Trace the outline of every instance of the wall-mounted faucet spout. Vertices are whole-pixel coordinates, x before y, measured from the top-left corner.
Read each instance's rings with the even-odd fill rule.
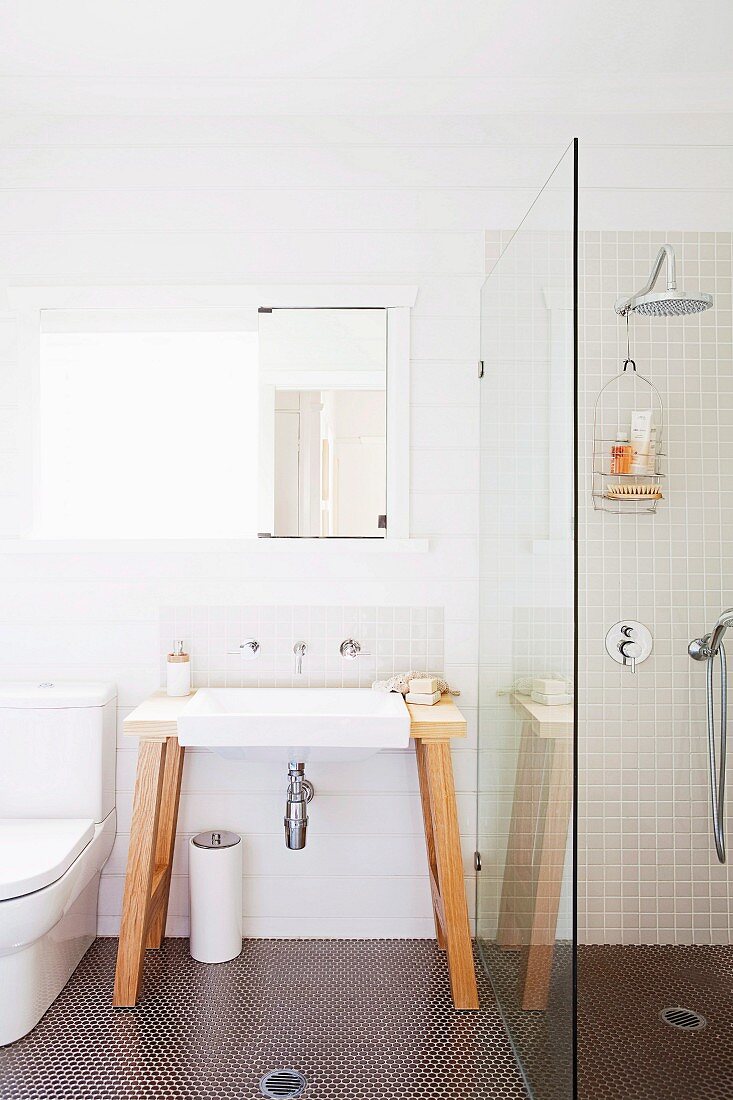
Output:
[[[289,783],[287,793],[286,810],[284,820],[286,848],[293,850],[300,850],[305,847],[308,822],[307,805],[312,799],[314,795],[314,786],[304,778],[304,763],[291,761],[288,766]]]
[[[301,675],[303,667],[303,659],[307,651],[307,644],[303,641],[294,643],[293,650],[296,660],[296,666],[295,670],[297,675]]]

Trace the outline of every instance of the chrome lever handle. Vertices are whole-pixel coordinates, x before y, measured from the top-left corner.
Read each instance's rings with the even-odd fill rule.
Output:
[[[622,658],[622,664],[630,666],[632,675],[636,673],[636,668],[637,658],[641,655],[642,649],[641,645],[630,638],[619,643],[618,648]]]

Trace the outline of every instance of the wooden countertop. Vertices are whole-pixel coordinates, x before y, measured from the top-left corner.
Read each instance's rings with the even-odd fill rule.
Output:
[[[439,702],[431,706],[407,703],[406,705],[411,719],[410,737],[426,740],[444,740],[450,738],[467,737],[467,723],[451,695],[444,693]]]
[[[164,690],[160,690],[147,698],[124,719],[123,730],[125,734],[158,741],[177,736],[177,719],[181,712],[196,692],[192,691],[189,695],[180,697],[169,697]]]
[[[177,735],[177,718],[196,691],[184,697],[170,697],[162,690],[150,696],[123,720],[124,734],[155,741],[164,741]],[[410,736],[414,739],[437,740],[466,737],[467,725],[452,696],[446,694],[433,706],[406,704],[411,720]],[[563,708],[543,708],[549,710]]]

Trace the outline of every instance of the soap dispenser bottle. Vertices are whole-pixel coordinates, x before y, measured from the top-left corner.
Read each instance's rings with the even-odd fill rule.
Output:
[[[190,693],[191,687],[190,660],[189,655],[184,652],[184,641],[175,641],[173,651],[167,655],[167,681],[166,686],[167,696],[178,697],[186,696]]]

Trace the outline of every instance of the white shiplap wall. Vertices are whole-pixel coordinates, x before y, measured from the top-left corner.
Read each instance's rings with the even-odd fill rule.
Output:
[[[455,755],[467,876],[474,835],[478,565],[477,561],[478,413],[475,361],[478,351],[478,292],[484,269],[484,229],[515,226],[573,133],[586,137],[583,218],[596,228],[717,228],[730,209],[730,154],[718,146],[731,135],[730,117],[461,117],[272,117],[116,114],[114,93],[104,99],[106,114],[37,114],[28,81],[19,102],[26,113],[0,117],[0,287],[25,283],[219,281],[405,282],[419,286],[412,331],[412,534],[431,536],[430,554],[329,554],[312,547],[298,555],[155,553],[42,554],[15,549],[0,559],[0,663],[7,678],[100,677],[118,681],[121,717],[158,685],[157,621],[160,604],[293,603],[341,604],[442,605],[445,609],[446,674],[460,685],[471,736]],[[414,773],[343,776],[343,807],[335,806],[330,856],[322,863],[314,844],[302,855],[298,921],[272,922],[272,892],[257,886],[290,872],[276,852],[253,853],[253,915],[249,933],[404,935],[431,934],[429,891],[424,873]],[[3,312],[0,325],[0,537],[12,537],[22,474],[15,457],[18,383],[14,318]],[[100,930],[112,933],[117,926],[132,782],[126,768],[119,787],[120,839],[105,876]],[[192,802],[202,816],[222,802],[206,769],[188,776]],[[374,822],[357,849],[337,838],[357,799],[361,820]],[[253,776],[251,796],[269,815],[282,801]],[[172,919],[169,931],[185,933],[185,921]],[[102,109],[89,92],[89,110]]]
[[[460,686],[472,736],[454,755],[469,890],[474,828],[477,613],[476,507],[478,428],[475,361],[478,353],[478,292],[484,268],[481,203],[473,200],[468,214],[462,180],[485,156],[480,147],[454,149],[445,130],[402,122],[378,125],[357,120],[184,119],[63,117],[3,119],[0,155],[0,276],[4,284],[88,282],[401,282],[420,286],[412,329],[412,534],[430,537],[430,553],[332,552],[332,547],[307,547],[297,554],[159,553],[6,554],[0,558],[0,661],[6,678],[111,678],[119,684],[120,719],[159,683],[158,616],[161,605],[209,606],[267,604],[439,606],[445,609],[445,673]],[[319,820],[322,832],[297,859],[289,858],[278,835],[254,835],[248,844],[247,933],[288,935],[430,935],[432,926],[414,762],[399,755],[378,757],[369,766],[329,769]],[[226,762],[198,754],[187,769],[181,830],[184,834],[225,813],[237,821],[242,798],[256,819],[277,821],[282,815],[283,779],[262,768],[249,769],[246,789],[228,790]],[[21,471],[13,453],[17,395],[14,320],[7,312],[1,329],[0,488],[3,535],[11,536]],[[118,926],[134,776],[131,753],[121,748],[118,771],[119,839],[104,875],[100,900],[100,932],[113,934]],[[178,856],[168,932],[186,934],[185,844]],[[298,913],[290,916],[282,885],[297,877]],[[553,153],[538,149],[535,159],[539,176]]]

